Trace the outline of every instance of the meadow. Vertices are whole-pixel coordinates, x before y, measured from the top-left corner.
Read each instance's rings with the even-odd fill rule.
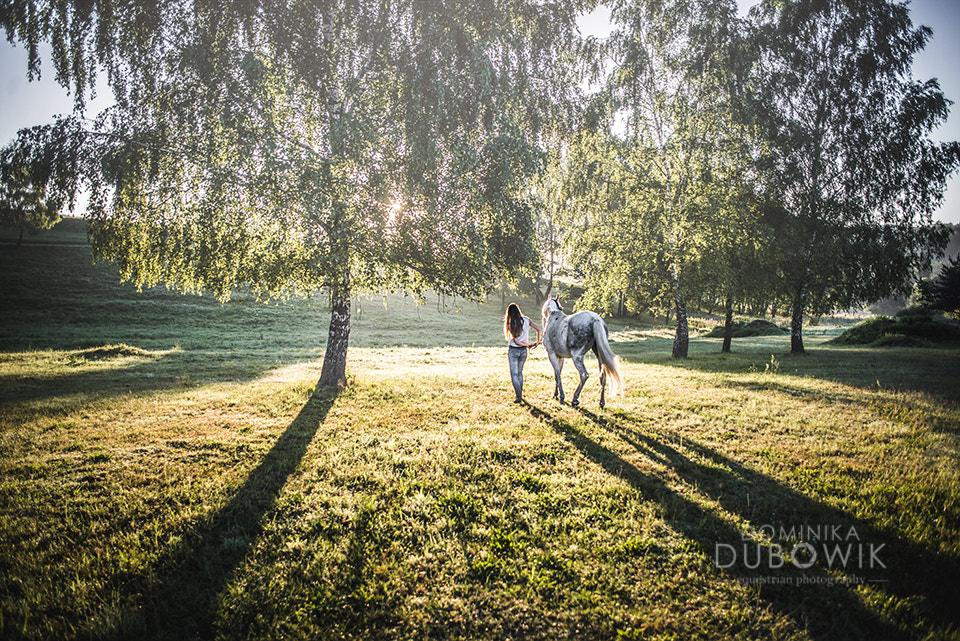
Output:
[[[720,340],[693,336],[689,360],[670,359],[671,329],[652,322],[609,321],[613,349],[620,357],[627,390],[599,410],[596,375],[587,384],[578,409],[553,401],[553,377],[541,347],[526,364],[525,405],[513,405],[498,296],[482,305],[439,297],[365,296],[355,302],[347,387],[334,392],[316,389],[329,317],[323,296],[263,306],[241,295],[228,302],[120,284],[113,265],[92,264],[81,221],[69,221],[18,248],[0,243],[0,638],[9,639],[921,639],[960,639],[960,348],[845,348],[826,342],[840,331],[829,319],[806,331],[807,356],[790,356],[788,335],[734,340],[733,354],[720,355]],[[526,315],[539,317],[536,301],[519,300]],[[694,325],[705,333],[715,322],[703,316]],[[575,369],[567,367],[564,384],[573,391]]]

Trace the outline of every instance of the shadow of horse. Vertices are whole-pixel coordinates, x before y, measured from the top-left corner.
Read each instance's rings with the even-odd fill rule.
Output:
[[[584,431],[567,419],[530,405],[529,414],[550,427],[589,460],[636,489],[644,499],[661,505],[665,517],[675,529],[693,542],[712,563],[718,580],[734,580],[758,587],[758,597],[817,639],[863,638],[868,639],[902,638],[909,634],[879,608],[870,606],[864,586],[877,593],[877,601],[890,594],[920,602],[924,618],[943,629],[955,629],[960,621],[955,610],[960,594],[955,578],[959,569],[957,561],[889,532],[881,532],[863,520],[803,494],[774,479],[749,468],[710,447],[687,438],[678,439],[659,434],[637,418],[621,413],[616,417],[599,415],[583,408],[576,410],[590,422]],[[648,474],[588,433],[594,427],[616,438],[650,460],[672,469],[685,486],[720,505],[724,511],[749,523],[776,526],[837,526],[844,535],[854,527],[858,538],[851,543],[872,544],[888,567],[855,567],[849,571],[823,567],[822,563],[802,568],[788,560],[776,570],[759,564],[760,544],[769,556],[771,541],[757,541],[742,527],[673,487],[657,475]],[[722,546],[743,546],[746,541],[759,561],[753,570],[743,562],[729,565],[720,561]]]

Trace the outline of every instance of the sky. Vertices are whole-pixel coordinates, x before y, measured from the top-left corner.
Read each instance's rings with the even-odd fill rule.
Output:
[[[43,58],[41,80],[32,82],[27,81],[26,51],[23,46],[10,44],[5,39],[0,42],[0,145],[7,144],[20,128],[51,122],[56,115],[71,113],[74,99],[54,81],[52,67],[48,55]],[[913,77],[919,80],[937,78],[946,97],[956,103],[947,122],[933,133],[934,140],[960,140],[960,3],[955,0],[912,0],[909,4],[914,25],[923,24],[933,29],[933,36],[925,49],[914,58]],[[960,224],[960,175],[955,175],[950,182],[942,205],[933,217],[945,223]],[[581,20],[582,31],[602,34],[609,31],[608,14],[601,10]],[[88,113],[93,114],[110,103],[110,92],[106,86],[101,86],[97,99],[88,104]],[[746,12],[756,0],[738,0],[742,12]]]

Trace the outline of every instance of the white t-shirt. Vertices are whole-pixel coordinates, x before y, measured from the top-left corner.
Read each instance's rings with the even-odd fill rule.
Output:
[[[509,341],[508,345],[512,347],[525,347],[517,343],[525,343],[529,342],[529,337],[530,319],[524,315],[522,318],[522,330],[519,337],[514,338]]]

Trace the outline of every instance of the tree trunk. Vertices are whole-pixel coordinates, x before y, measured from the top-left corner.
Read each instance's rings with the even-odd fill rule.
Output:
[[[803,343],[802,328],[803,317],[806,300],[807,285],[803,284],[798,292],[794,301],[791,324],[791,354],[804,354],[805,351]]]
[[[732,296],[728,296],[726,300],[725,311],[726,309],[725,324],[725,328],[722,346],[721,353],[731,353],[732,339],[733,305],[733,300]]]
[[[552,289],[554,285],[554,274],[551,268],[550,277],[547,286],[546,291],[541,301],[537,301],[540,303],[549,299]]]
[[[332,270],[330,287],[331,317],[326,348],[318,387],[328,388],[341,387],[346,384],[346,360],[349,341],[351,314],[350,243],[346,220],[346,208],[341,201],[332,204],[331,241],[331,253],[335,266]],[[342,123],[345,107],[340,86],[336,80],[327,85],[327,113],[330,125],[328,136],[329,156],[337,162],[346,158],[346,141]],[[321,5],[321,29],[323,57],[333,61],[336,42],[334,14],[332,3]]]
[[[688,357],[689,339],[689,333],[685,301],[678,291],[675,295],[676,312],[677,316],[676,323],[676,332],[673,346],[672,357],[676,359],[684,359]]]
[[[351,296],[349,271],[345,270],[331,288],[331,317],[326,348],[319,383],[319,387],[343,387],[346,383],[346,360],[349,341],[351,314]]]
[[[805,354],[802,332],[802,323],[812,276],[813,256],[819,234],[814,230],[808,243],[804,258],[805,262],[804,275],[797,290],[793,304],[791,324],[791,353],[797,355]]]
[[[18,240],[16,246],[21,248],[23,239],[24,233],[24,225],[19,226],[19,235]]]

